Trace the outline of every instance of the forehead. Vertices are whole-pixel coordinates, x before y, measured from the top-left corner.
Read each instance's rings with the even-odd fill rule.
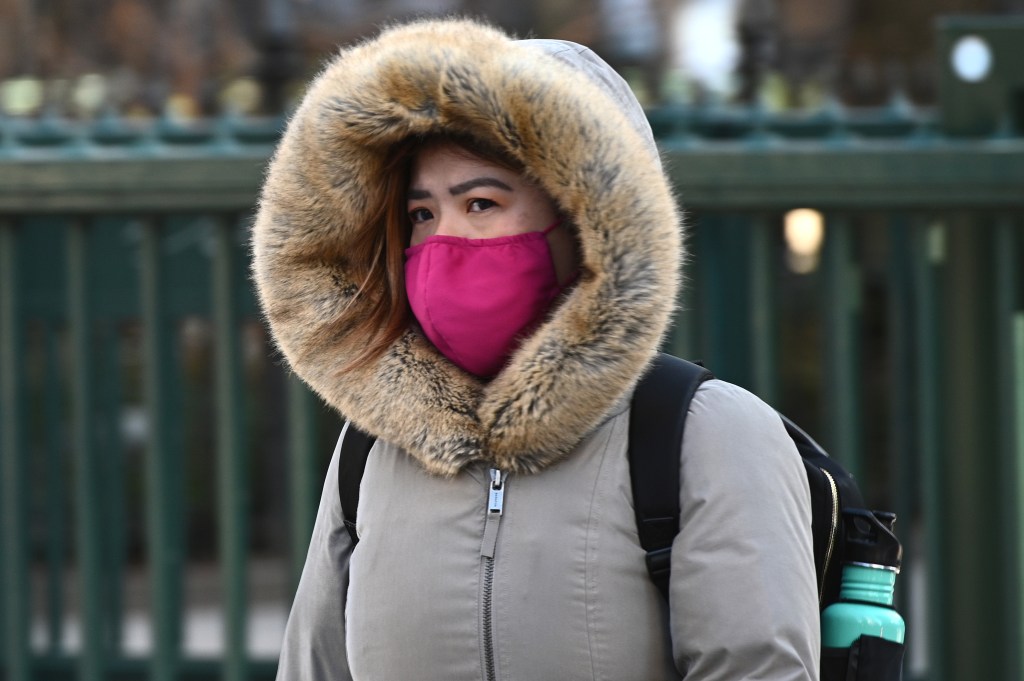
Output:
[[[519,175],[509,169],[474,154],[466,148],[449,142],[439,142],[422,147],[413,156],[411,176],[414,182],[426,180],[436,176],[440,177],[460,174],[486,172],[490,174]]]

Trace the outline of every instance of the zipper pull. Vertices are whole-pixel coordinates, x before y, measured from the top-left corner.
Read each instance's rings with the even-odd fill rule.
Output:
[[[496,513],[500,516],[503,512],[503,501],[505,478],[500,470],[491,468],[490,473],[491,481],[489,493],[488,512],[490,514]]]
[[[503,499],[507,477],[499,469],[490,469],[490,483],[488,487],[487,513],[485,527],[481,549],[481,556],[494,559],[498,529],[503,511]]]

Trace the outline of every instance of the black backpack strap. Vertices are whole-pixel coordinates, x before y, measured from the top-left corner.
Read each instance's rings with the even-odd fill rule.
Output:
[[[358,542],[356,527],[356,517],[358,506],[360,485],[370,451],[376,439],[356,428],[352,423],[348,422],[341,440],[338,467],[338,485],[344,524],[354,544]]]
[[[647,553],[646,562],[652,580],[667,600],[672,543],[679,529],[680,455],[686,418],[691,401],[701,383],[712,378],[714,374],[701,366],[660,352],[635,389],[631,407],[628,453],[636,520],[641,545]]]

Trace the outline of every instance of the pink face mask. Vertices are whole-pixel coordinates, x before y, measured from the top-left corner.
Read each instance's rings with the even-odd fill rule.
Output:
[[[498,373],[521,339],[533,331],[562,289],[558,283],[546,235],[561,222],[542,231],[485,239],[473,239],[438,235],[427,237],[424,242],[406,250],[405,274],[407,295],[413,312],[430,341],[451,361],[468,372],[487,378]]]

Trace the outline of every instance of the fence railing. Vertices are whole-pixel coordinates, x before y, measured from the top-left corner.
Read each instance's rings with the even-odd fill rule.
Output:
[[[277,636],[307,544],[326,460],[339,422],[282,369],[259,320],[247,272],[247,229],[278,123],[224,119],[186,128],[162,122],[137,128],[115,119],[79,127],[66,121],[0,122],[0,512],[2,519],[2,667],[10,681],[38,678],[264,679],[273,677],[275,649],[258,641]],[[789,413],[857,474],[871,504],[897,511],[907,556],[897,593],[909,630],[908,676],[939,681],[1022,677],[1024,458],[1024,139],[1002,135],[966,141],[942,138],[933,116],[898,103],[882,110],[784,118],[755,112],[666,110],[650,113],[670,171],[689,214],[689,282],[668,346],[680,355],[703,358],[719,376],[745,385]],[[800,207],[820,213],[825,241],[797,268],[785,234],[788,212]],[[203,648],[204,625],[217,645]]]

